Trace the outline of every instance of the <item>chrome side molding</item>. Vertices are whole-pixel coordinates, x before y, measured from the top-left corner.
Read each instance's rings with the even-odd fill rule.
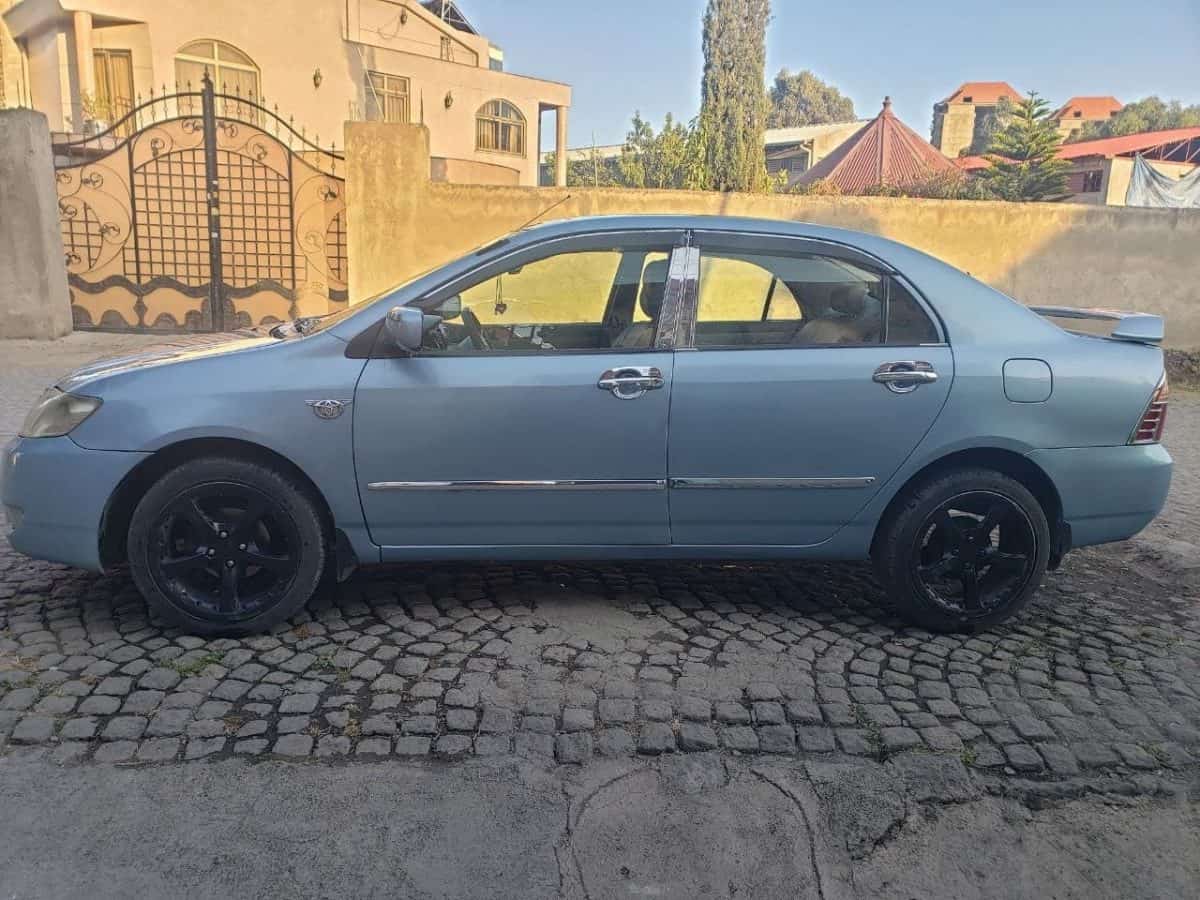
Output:
[[[535,490],[608,491],[654,491],[667,489],[667,480],[515,480],[493,481],[398,481],[369,483],[366,488],[370,491],[484,491]]]
[[[670,478],[670,488],[675,489],[805,489],[854,489],[867,487],[875,483],[875,477],[796,477],[764,478],[744,477],[710,478],[703,477],[695,478]]]
[[[707,477],[635,480],[514,480],[492,481],[393,481],[368,483],[367,489],[374,492],[395,491],[439,491],[452,492],[475,491],[557,491],[655,491],[668,489],[751,489],[755,490],[790,489],[854,489],[867,487],[875,483],[875,477],[786,477],[766,478],[744,477],[711,478]]]

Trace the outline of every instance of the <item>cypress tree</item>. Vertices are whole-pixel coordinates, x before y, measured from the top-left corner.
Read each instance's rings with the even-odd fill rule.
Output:
[[[768,186],[763,139],[769,104],[765,89],[766,29],[770,16],[770,0],[708,0],[703,22],[703,49],[705,61],[702,83],[701,109],[695,133],[690,186],[701,189],[725,191],[766,191]]]

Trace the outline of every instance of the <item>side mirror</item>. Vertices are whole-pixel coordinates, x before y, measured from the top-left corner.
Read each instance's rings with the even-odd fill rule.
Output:
[[[408,352],[418,352],[421,348],[425,331],[435,326],[442,320],[438,316],[426,316],[420,309],[413,307],[394,307],[386,315],[384,325],[386,333],[395,345]]]

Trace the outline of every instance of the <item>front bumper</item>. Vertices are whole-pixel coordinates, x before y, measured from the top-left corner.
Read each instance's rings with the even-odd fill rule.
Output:
[[[97,571],[101,569],[99,543],[101,521],[108,501],[124,477],[149,454],[133,452],[98,451],[81,448],[68,437],[13,440],[0,453],[0,502],[5,508],[9,543],[18,551],[33,557]]]
[[[1029,459],[1041,467],[1054,483],[1062,503],[1062,518],[1070,528],[1072,548],[1128,539],[1144,529],[1161,511],[1166,501],[1170,486],[1173,464],[1171,457],[1161,444],[1040,450],[1029,454]]]

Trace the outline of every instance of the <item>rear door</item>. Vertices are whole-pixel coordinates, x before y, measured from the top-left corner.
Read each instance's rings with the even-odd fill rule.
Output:
[[[698,233],[694,239],[699,249],[698,298],[686,309],[673,389],[669,459],[672,540],[680,545],[813,545],[828,539],[861,509],[921,441],[944,405],[953,376],[953,358],[934,317],[900,277],[872,259],[845,246],[813,241]]]
[[[373,541],[383,546],[384,559],[450,554],[477,555],[481,548],[525,548],[531,556],[567,547],[665,545],[669,543],[666,466],[673,355],[656,344],[675,231],[587,236],[554,242],[495,262],[415,304],[445,318],[417,354],[369,360],[355,394],[355,461],[364,511]]]

